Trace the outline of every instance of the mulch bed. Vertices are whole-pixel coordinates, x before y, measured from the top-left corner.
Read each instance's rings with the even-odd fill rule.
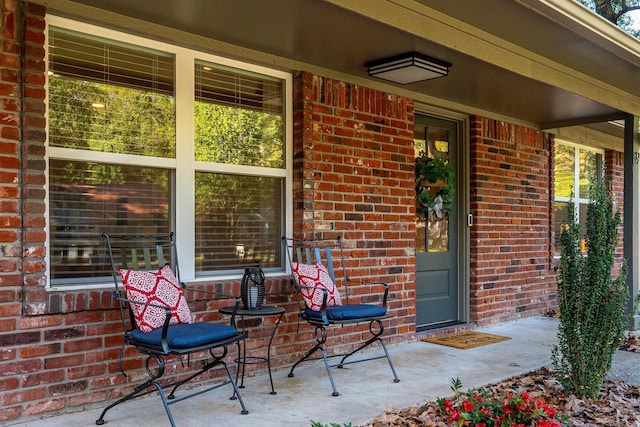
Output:
[[[640,387],[620,381],[605,381],[598,400],[580,399],[565,394],[555,377],[555,373],[548,368],[541,368],[530,373],[484,387],[488,391],[499,400],[511,392],[518,394],[526,390],[532,397],[537,397],[544,402],[554,406],[558,411],[570,416],[566,426],[585,427],[590,426],[623,427],[640,427]],[[385,413],[362,427],[385,427],[389,426],[412,427],[450,427],[439,413],[436,403],[430,401],[422,405],[402,409],[388,408]],[[640,338],[631,335],[619,349],[629,351],[640,352]]]
[[[640,352],[640,340],[638,336],[636,335],[631,335],[625,339],[625,342],[621,345],[619,349],[621,350],[633,352]]]

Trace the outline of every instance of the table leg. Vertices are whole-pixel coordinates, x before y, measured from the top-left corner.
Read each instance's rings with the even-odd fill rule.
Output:
[[[242,349],[242,356],[241,371],[242,369],[240,384],[239,383],[239,388],[244,388],[244,381],[246,365],[246,338],[247,340],[245,325],[244,317],[245,316],[241,315],[241,327],[243,335],[245,335],[245,339],[243,340]]]
[[[267,359],[268,371],[272,390],[270,394],[274,395],[278,393],[275,391],[272,376],[271,370],[270,357],[272,342],[284,313],[281,313],[278,318],[275,325],[270,338],[268,345],[267,355]]]

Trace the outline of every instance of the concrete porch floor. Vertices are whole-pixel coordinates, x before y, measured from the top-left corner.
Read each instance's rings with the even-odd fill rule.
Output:
[[[478,331],[511,337],[510,340],[472,349],[462,350],[419,341],[387,346],[401,382],[394,384],[392,373],[385,359],[350,365],[332,371],[340,396],[333,398],[329,381],[322,361],[316,361],[301,365],[296,369],[294,378],[287,378],[288,369],[282,368],[274,372],[274,384],[278,395],[271,395],[268,374],[259,374],[245,379],[245,387],[241,392],[249,413],[241,416],[239,403],[229,399],[232,391],[231,384],[170,406],[178,427],[218,426],[251,427],[311,426],[311,420],[323,423],[351,423],[355,426],[367,423],[384,412],[386,407],[403,408],[450,395],[451,378],[460,378],[465,389],[483,386],[551,364],[551,352],[556,340],[558,320],[545,317],[533,317],[478,329]],[[158,395],[150,396],[122,404],[107,412],[104,425],[110,427],[144,425],[166,426],[169,422]],[[16,422],[4,425],[61,427],[92,426],[105,405],[100,407],[44,419]],[[610,377],[640,383],[640,354],[620,351],[616,355]]]

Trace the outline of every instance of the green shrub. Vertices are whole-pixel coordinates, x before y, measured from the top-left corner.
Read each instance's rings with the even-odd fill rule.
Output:
[[[581,253],[580,228],[574,221],[573,202],[569,203],[569,210],[561,234],[561,257],[557,279],[560,314],[558,341],[552,352],[552,357],[559,381],[566,393],[582,397],[597,398],[604,379],[610,369],[613,355],[623,340],[629,317],[624,313],[630,293],[625,283],[627,267],[624,261],[618,276],[614,278],[612,274],[615,263],[615,252],[618,242],[618,227],[620,223],[620,214],[600,180],[590,187],[590,202],[587,209],[586,228],[586,253]]]

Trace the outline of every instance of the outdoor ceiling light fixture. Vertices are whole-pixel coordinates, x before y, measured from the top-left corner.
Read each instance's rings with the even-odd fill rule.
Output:
[[[404,54],[365,63],[368,68],[368,75],[401,84],[408,84],[431,79],[447,76],[452,64],[417,52],[409,52]]]

